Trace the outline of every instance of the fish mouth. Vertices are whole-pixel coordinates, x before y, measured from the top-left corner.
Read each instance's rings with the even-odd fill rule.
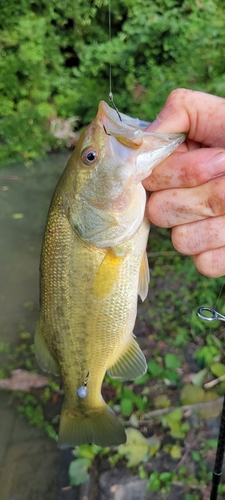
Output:
[[[112,109],[106,102],[100,100],[97,116],[96,118],[98,123],[107,135],[111,135],[115,137],[120,143],[133,149],[139,148],[143,141],[143,131],[147,126],[149,122],[144,122],[136,118],[132,118],[122,113],[118,114],[116,110]]]

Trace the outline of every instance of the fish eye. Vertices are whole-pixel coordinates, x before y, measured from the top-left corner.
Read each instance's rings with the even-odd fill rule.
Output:
[[[98,159],[98,151],[93,147],[89,147],[83,150],[81,157],[84,164],[90,166],[94,164],[95,164]]]

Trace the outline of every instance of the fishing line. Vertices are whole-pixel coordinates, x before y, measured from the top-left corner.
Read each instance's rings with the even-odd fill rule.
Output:
[[[114,102],[112,90],[112,65],[111,61],[112,45],[112,38],[111,19],[111,0],[108,0],[108,17],[109,37],[110,54],[109,67],[109,100],[110,102],[113,106],[116,111],[121,122],[122,122],[122,119],[120,114]]]
[[[223,283],[221,287],[221,288],[215,303],[214,308],[215,310],[218,301],[222,293],[223,289],[225,285]]]
[[[218,488],[221,480],[223,463],[224,458],[225,446],[225,396],[224,394],[223,408],[222,408],[220,424],[216,454],[216,455],[212,477],[212,486],[210,496],[210,500],[217,500],[218,492]],[[224,287],[224,283],[221,288],[215,303],[214,309],[207,307],[200,307],[198,310],[198,316],[202,319],[208,321],[214,321],[216,320],[225,321],[225,317],[219,313],[215,309],[216,305],[222,293]],[[204,312],[210,313],[210,316],[206,316]]]

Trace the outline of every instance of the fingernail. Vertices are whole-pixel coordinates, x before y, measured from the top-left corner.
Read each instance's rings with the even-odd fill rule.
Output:
[[[161,120],[157,117],[146,129],[145,131],[150,132],[154,132],[160,124]]]
[[[213,178],[225,173],[225,152],[220,152],[222,153],[219,153],[209,161],[207,165],[206,165],[211,176]]]

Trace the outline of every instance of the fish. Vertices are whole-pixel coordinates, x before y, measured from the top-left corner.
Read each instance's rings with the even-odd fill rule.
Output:
[[[184,134],[161,134],[145,132],[147,123],[118,112],[101,100],[95,119],[83,132],[73,153],[55,189],[48,213],[41,254],[40,271],[40,310],[34,338],[36,359],[42,370],[62,376],[65,394],[61,415],[58,440],[58,446],[75,446],[85,443],[94,443],[102,447],[118,445],[126,442],[126,432],[112,409],[105,402],[100,392],[106,371],[112,379],[126,381],[141,377],[147,370],[146,360],[133,334],[137,311],[138,294],[143,301],[147,297],[149,282],[149,269],[146,249],[150,224],[146,216],[146,192],[141,183],[155,167],[176,149],[184,140]]]

